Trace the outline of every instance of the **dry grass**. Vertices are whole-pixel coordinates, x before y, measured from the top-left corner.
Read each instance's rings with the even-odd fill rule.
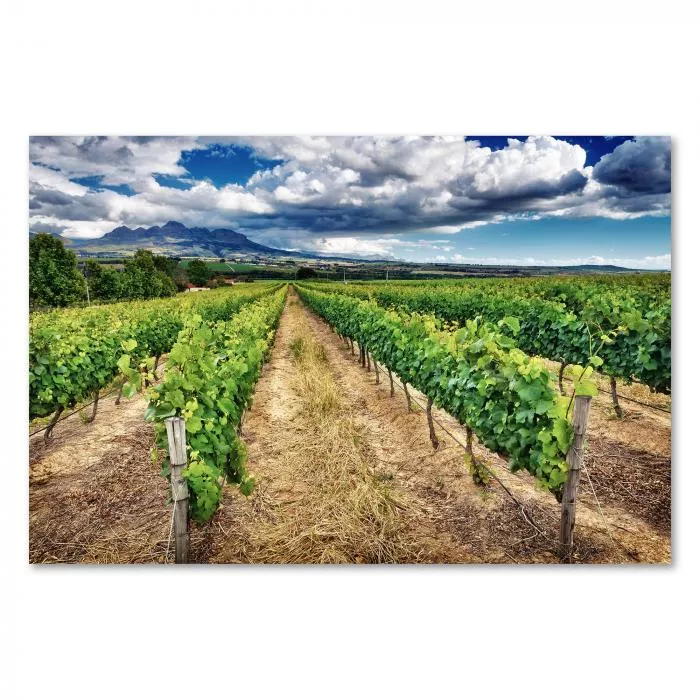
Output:
[[[132,563],[152,563],[164,561],[170,520],[170,510],[166,503],[168,483],[159,475],[159,467],[150,461],[149,452],[153,442],[152,426],[142,420],[145,403],[140,396],[118,406],[106,401],[93,424],[82,425],[77,414],[63,423],[51,442],[46,444],[41,436],[30,444],[30,499],[29,562]]]
[[[350,410],[333,378],[324,347],[307,334],[295,337],[290,345],[296,370],[292,385],[298,397],[300,431],[287,447],[287,464],[283,472],[293,483],[277,485],[295,496],[276,509],[269,527],[261,528],[252,536],[253,544],[259,549],[258,556],[267,562],[368,563],[381,563],[416,560],[419,552],[399,514],[406,507],[393,492],[388,480],[373,470],[376,458],[361,428],[350,416]]]

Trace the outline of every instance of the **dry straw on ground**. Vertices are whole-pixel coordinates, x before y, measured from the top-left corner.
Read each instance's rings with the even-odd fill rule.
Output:
[[[388,481],[375,473],[376,457],[371,450],[360,426],[353,421],[349,408],[332,376],[324,347],[309,335],[299,335],[290,343],[296,369],[293,385],[300,400],[298,419],[302,428],[288,450],[289,463],[283,474],[294,482],[292,487],[298,495],[293,508],[278,509],[275,525],[260,531],[252,540],[264,550],[264,560],[272,562],[308,562],[331,563],[372,562],[378,563],[414,560],[418,550],[399,513],[408,506],[397,499]]]

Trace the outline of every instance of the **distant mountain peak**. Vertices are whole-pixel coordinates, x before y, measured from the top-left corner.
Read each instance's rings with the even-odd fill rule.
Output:
[[[250,240],[245,235],[230,229],[218,228],[212,230],[201,227],[189,228],[180,222],[170,220],[162,226],[141,227],[133,229],[123,225],[116,228],[99,238],[92,239],[88,242],[75,243],[72,247],[81,248],[100,249],[106,252],[130,253],[140,248],[153,250],[163,254],[188,256],[221,257],[235,253],[269,255],[290,255],[289,251],[269,247]]]

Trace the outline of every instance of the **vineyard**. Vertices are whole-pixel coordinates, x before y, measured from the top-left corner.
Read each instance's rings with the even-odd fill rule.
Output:
[[[230,288],[160,299],[36,313],[30,317],[30,561],[139,562],[663,562],[670,561],[671,308],[669,275],[648,275],[379,282],[239,283]]]

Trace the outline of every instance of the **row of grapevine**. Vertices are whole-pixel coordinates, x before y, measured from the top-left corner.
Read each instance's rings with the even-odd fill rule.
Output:
[[[440,323],[435,317],[387,309],[372,300],[364,301],[347,295],[325,293],[310,285],[297,285],[300,297],[312,309],[332,325],[340,334],[357,342],[403,381],[412,385],[474,432],[486,447],[508,458],[511,470],[525,469],[559,498],[566,479],[566,456],[573,437],[569,414],[570,400],[559,395],[548,371],[541,362],[526,355],[504,331],[515,328],[517,321],[512,318],[503,318],[498,325],[469,319],[456,331],[440,330]],[[577,389],[582,395],[589,388],[584,380]]]
[[[458,293],[461,288],[479,289],[493,293],[524,297],[535,297],[563,303],[568,310],[578,314],[587,311],[607,296],[609,306],[608,313],[636,309],[643,311],[668,304],[671,299],[671,276],[665,273],[650,273],[634,275],[601,274],[595,275],[499,278],[466,278],[430,280],[431,288],[446,290],[451,288]],[[406,287],[427,285],[426,280],[395,280],[391,283]],[[377,284],[374,280],[357,284]]]
[[[287,286],[246,306],[227,320],[210,321],[195,313],[188,318],[168,356],[164,378],[151,392],[146,418],[154,422],[157,446],[167,448],[166,430],[163,421],[173,415],[185,419],[188,448],[188,465],[183,474],[189,487],[191,516],[199,522],[209,520],[217,509],[221,495],[223,479],[240,485],[241,491],[247,495],[253,490],[254,482],[245,469],[246,449],[237,432],[243,413],[249,402],[266,354],[272,343],[279,318],[283,309]],[[169,463],[166,457],[163,467],[165,477],[169,476]]]
[[[167,352],[175,341],[187,318],[196,313],[211,321],[229,317],[244,305],[273,290],[269,283],[258,283],[196,294],[183,294],[174,298],[137,302],[128,302],[83,309],[74,309],[33,314],[30,321],[29,364],[29,419],[46,416],[73,406],[90,397],[118,376],[134,380],[138,364]],[[127,394],[137,387],[127,385]]]
[[[321,289],[375,300],[382,306],[433,314],[445,321],[462,325],[477,317],[496,323],[504,317],[518,318],[517,328],[503,330],[517,340],[518,346],[527,353],[570,364],[585,365],[593,355],[603,360],[599,370],[612,377],[639,381],[660,392],[671,392],[671,297],[664,298],[642,310],[626,290],[616,291],[612,286],[597,294],[577,295],[575,291],[583,283],[570,283],[569,304],[581,306],[578,314],[568,309],[564,302],[520,291],[527,288],[526,284],[495,280],[488,284],[381,283],[350,285],[322,284]],[[548,283],[538,281],[536,289],[545,289]],[[556,298],[556,287],[552,287],[552,295]]]

